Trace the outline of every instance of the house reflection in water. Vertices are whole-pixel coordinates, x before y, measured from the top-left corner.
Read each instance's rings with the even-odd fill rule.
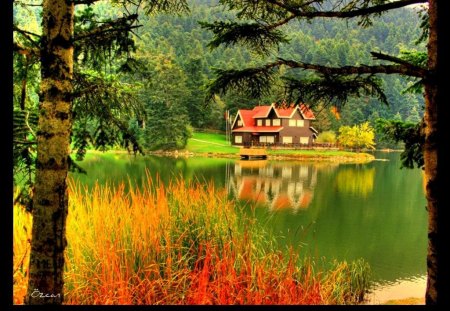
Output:
[[[317,177],[317,170],[313,165],[309,164],[296,165],[287,163],[277,162],[270,162],[266,160],[260,160],[258,161],[236,161],[234,168],[234,173],[230,174],[229,184],[231,192],[239,199],[249,201],[261,206],[265,206],[271,210],[290,209],[294,211],[307,208],[312,200]]]

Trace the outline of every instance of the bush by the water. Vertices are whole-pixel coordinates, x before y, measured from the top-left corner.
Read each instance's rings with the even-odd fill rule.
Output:
[[[317,143],[336,143],[336,133],[333,131],[324,131],[319,134],[316,140]]]
[[[350,263],[336,262],[331,270],[318,272],[311,260],[300,260],[298,254],[292,251],[281,251],[254,220],[237,211],[234,202],[228,198],[225,191],[214,189],[214,185],[193,184],[180,180],[167,186],[148,178],[143,186],[126,191],[123,184],[116,188],[106,185],[96,186],[92,189],[70,182],[70,200],[67,233],[68,245],[66,256],[65,285],[65,303],[70,304],[353,304],[361,301],[368,287],[368,265],[361,261]],[[17,204],[14,208],[14,304],[22,304],[26,289],[31,217]]]

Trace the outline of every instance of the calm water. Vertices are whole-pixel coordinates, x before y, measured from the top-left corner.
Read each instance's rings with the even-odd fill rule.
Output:
[[[230,196],[236,197],[244,207],[243,211],[253,214],[269,230],[280,237],[280,242],[295,247],[301,254],[321,258],[351,261],[362,257],[371,265],[373,281],[378,285],[370,300],[374,303],[396,298],[423,297],[425,289],[426,261],[426,230],[427,222],[421,170],[400,169],[399,153],[376,153],[377,161],[366,164],[311,163],[284,161],[248,161],[208,158],[190,158],[130,157],[126,155],[90,154],[80,165],[88,170],[88,175],[73,174],[83,183],[92,186],[96,181],[116,183],[130,179],[139,185],[147,168],[151,175],[159,178],[166,183],[177,177],[200,182],[214,182],[216,188],[227,188]]]

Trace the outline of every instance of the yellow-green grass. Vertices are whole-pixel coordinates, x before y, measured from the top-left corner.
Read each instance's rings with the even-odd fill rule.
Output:
[[[388,305],[424,305],[425,303],[425,298],[423,297],[417,298],[411,297],[409,298],[397,299],[393,300],[389,300],[381,304]]]
[[[302,260],[292,251],[281,251],[254,220],[237,211],[233,201],[227,198],[226,192],[214,188],[213,184],[193,184],[180,180],[167,186],[148,178],[146,184],[140,190],[136,188],[126,192],[123,184],[115,188],[108,185],[96,186],[92,190],[71,181],[69,185],[69,215],[67,221],[67,240],[65,282],[65,303],[70,304],[348,304],[360,302],[368,287],[368,266],[363,262],[336,262],[330,271],[318,272],[311,260]],[[26,291],[26,268],[28,264],[31,217],[17,204],[14,208],[14,303],[21,304]]]
[[[311,150],[301,149],[288,149],[270,148],[270,146],[267,150],[268,155],[274,157],[279,157],[289,159],[300,159],[323,160],[343,160],[350,161],[348,160],[362,161],[373,160],[374,156],[367,153],[337,150],[315,149]],[[194,133],[192,138],[187,143],[186,150],[191,152],[203,154],[207,153],[214,154],[229,154],[237,156],[239,149],[238,147],[231,146],[229,142],[227,142],[224,134],[208,133]]]
[[[185,149],[190,152],[197,153],[202,153],[225,154],[238,154],[239,148],[231,146],[231,144],[225,140],[225,135],[220,134],[206,133],[193,133],[193,137],[189,139],[187,145]]]
[[[307,158],[316,159],[338,159],[342,158],[367,160],[374,159],[374,156],[370,154],[361,152],[352,152],[348,151],[338,150],[307,149],[303,150],[287,149],[268,149],[267,154],[273,156],[289,156],[293,158],[302,158],[309,159]]]

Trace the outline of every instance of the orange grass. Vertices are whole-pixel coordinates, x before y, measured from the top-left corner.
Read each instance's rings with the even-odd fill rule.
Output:
[[[132,187],[126,192],[123,184],[114,189],[108,185],[95,187],[90,190],[70,181],[70,201],[67,228],[68,246],[66,256],[65,289],[65,304],[337,304],[358,303],[355,292],[361,290],[353,286],[355,280],[361,283],[367,276],[366,269],[357,274],[354,266],[339,262],[331,271],[319,273],[314,271],[314,265],[309,261],[300,262],[296,253],[279,251],[274,244],[268,241],[259,225],[236,211],[233,201],[229,200],[225,192],[214,189],[214,185],[187,184],[181,179],[165,187],[159,182],[154,183],[147,175],[147,182],[140,190]],[[26,270],[29,251],[29,231],[31,220],[21,207],[15,205],[14,238],[14,303],[21,304],[26,290]]]

